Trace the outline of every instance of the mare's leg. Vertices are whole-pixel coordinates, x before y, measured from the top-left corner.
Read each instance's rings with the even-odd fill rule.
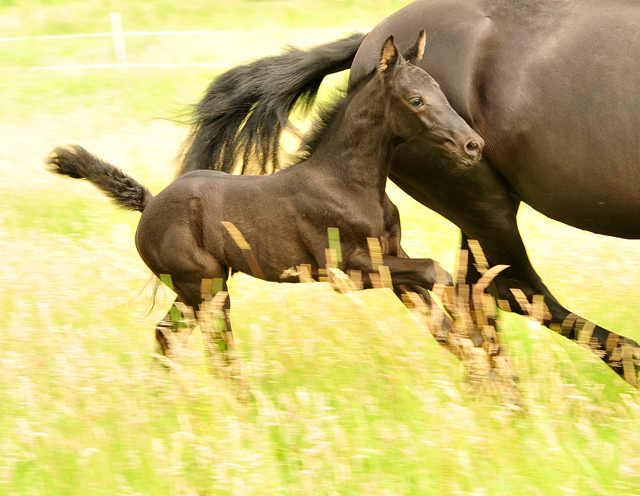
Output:
[[[587,330],[580,336],[585,320],[573,314],[559,303],[548,289],[534,269],[528,257],[517,226],[516,217],[519,201],[512,197],[508,183],[484,159],[468,171],[460,172],[451,171],[447,164],[442,164],[427,156],[419,156],[404,147],[396,153],[390,178],[401,188],[421,203],[445,217],[461,228],[463,234],[463,249],[467,239],[474,239],[479,242],[490,266],[502,264],[510,266],[494,279],[497,298],[507,301],[511,310],[521,314],[526,313],[511,290],[520,290],[530,303],[535,295],[542,295],[550,313],[543,323],[552,329],[565,329],[563,334],[570,339],[586,339],[587,343],[598,346],[592,350],[630,383],[636,385],[638,368],[633,364],[631,349],[638,349],[638,344],[634,341],[594,325],[587,325]],[[472,285],[477,281],[479,274],[473,266],[473,260],[470,255],[467,283]],[[565,323],[569,316],[569,324]]]

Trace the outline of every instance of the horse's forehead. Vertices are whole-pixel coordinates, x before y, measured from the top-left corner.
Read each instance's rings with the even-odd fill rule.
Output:
[[[407,64],[402,66],[401,70],[396,79],[396,89],[405,91],[414,90],[418,90],[422,92],[430,92],[439,91],[439,87],[437,83],[428,73],[416,66],[411,64]]]

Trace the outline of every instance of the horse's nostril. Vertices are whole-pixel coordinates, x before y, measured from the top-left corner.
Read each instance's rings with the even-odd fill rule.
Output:
[[[465,146],[465,148],[468,154],[472,155],[476,155],[479,151],[480,147],[478,143],[476,141],[472,140],[468,142],[467,142]]]

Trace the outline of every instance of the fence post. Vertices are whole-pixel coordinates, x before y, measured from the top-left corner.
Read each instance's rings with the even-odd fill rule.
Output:
[[[126,48],[122,25],[121,13],[112,12],[110,15],[116,60],[119,72],[126,72]]]

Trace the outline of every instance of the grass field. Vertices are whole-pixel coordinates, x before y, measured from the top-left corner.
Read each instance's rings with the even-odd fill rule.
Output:
[[[200,335],[193,335],[174,370],[167,371],[154,360],[153,327],[171,304],[171,291],[162,288],[152,308],[153,280],[135,252],[133,236],[139,215],[116,210],[92,186],[45,173],[42,160],[57,144],[79,143],[134,175],[156,192],[170,181],[185,128],[170,119],[180,116],[187,104],[197,100],[217,68],[35,71],[30,67],[114,62],[110,39],[0,42],[0,87],[0,258],[0,495],[259,495],[265,494],[361,495],[640,495],[640,407],[637,394],[587,351],[520,317],[502,314],[499,324],[516,370],[527,413],[513,411],[493,391],[473,394],[460,364],[434,341],[387,289],[340,296],[324,284],[274,285],[240,275],[231,279],[232,315],[239,356],[254,401],[240,404],[232,387],[206,370]],[[213,3],[58,1],[0,2],[0,29],[3,37],[109,31],[108,12],[121,11],[125,30],[212,30],[344,28],[373,25],[403,2],[226,1]],[[532,261],[552,290],[569,308],[615,331],[640,340],[638,243],[602,237],[557,224],[524,207],[519,218]],[[127,39],[130,62],[237,62],[275,51],[286,40],[309,45],[337,36],[310,31],[305,34],[213,37]],[[421,207],[390,185],[390,193],[402,212],[405,249],[413,256],[431,256],[453,271],[459,234],[454,225]]]

